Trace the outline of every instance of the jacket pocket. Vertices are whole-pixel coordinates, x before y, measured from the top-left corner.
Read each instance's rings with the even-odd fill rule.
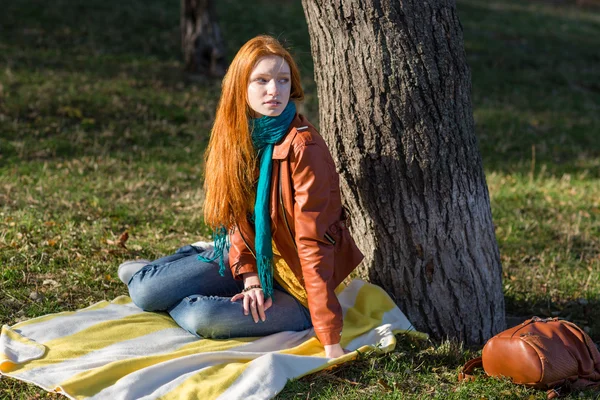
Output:
[[[343,239],[344,232],[347,228],[344,220],[339,220],[329,226],[324,235],[325,240],[334,245],[336,252],[340,249]]]
[[[324,236],[326,240],[327,240],[333,245],[337,244],[336,243],[335,239],[328,233],[326,232]]]
[[[334,246],[334,272],[332,282],[335,286],[339,285],[356,267],[361,262],[364,257],[356,245],[344,220],[339,220],[330,226],[326,232],[336,242]]]

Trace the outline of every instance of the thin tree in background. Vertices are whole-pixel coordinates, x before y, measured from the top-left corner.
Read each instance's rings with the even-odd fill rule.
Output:
[[[505,328],[501,266],[491,213],[489,196],[475,134],[470,95],[471,79],[465,56],[462,30],[457,14],[455,1],[445,0],[418,1],[414,0],[302,0],[309,28],[320,107],[320,128],[331,149],[341,174],[341,186],[351,218],[353,233],[366,258],[361,271],[373,282],[382,286],[395,300],[415,326],[437,338],[452,337],[471,343],[480,343]]]
[[[216,20],[213,4],[211,0],[181,0],[180,17],[182,44],[182,48],[186,71],[195,74],[213,76],[219,77],[224,75],[226,67],[224,55],[224,46],[219,26]]]

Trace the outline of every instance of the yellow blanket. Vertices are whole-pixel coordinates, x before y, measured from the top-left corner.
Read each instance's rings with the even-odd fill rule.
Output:
[[[200,339],[179,328],[167,314],[145,312],[134,305],[128,297],[122,296],[110,302],[103,301],[82,310],[49,315],[19,323],[11,327],[4,325],[0,335],[0,374],[32,383],[48,391],[59,392],[72,399],[268,399],[280,392],[288,381],[354,358],[355,352],[336,359],[327,359],[312,329],[300,332],[282,332],[262,338],[242,338],[227,340]],[[356,279],[338,295],[344,312],[344,329],[341,343],[346,349],[366,351],[371,347],[381,351],[391,351],[395,345],[394,332],[410,332],[420,335],[384,291],[378,287]]]

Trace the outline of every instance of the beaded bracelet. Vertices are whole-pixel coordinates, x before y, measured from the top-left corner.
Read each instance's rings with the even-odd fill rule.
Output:
[[[262,291],[262,286],[259,284],[255,284],[257,285],[251,285],[243,289],[242,292],[247,292],[253,289],[261,289]]]

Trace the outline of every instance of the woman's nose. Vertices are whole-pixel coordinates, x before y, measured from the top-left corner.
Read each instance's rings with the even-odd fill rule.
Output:
[[[270,80],[267,86],[267,91],[269,95],[274,95],[278,94],[278,86],[276,81],[274,80]]]

